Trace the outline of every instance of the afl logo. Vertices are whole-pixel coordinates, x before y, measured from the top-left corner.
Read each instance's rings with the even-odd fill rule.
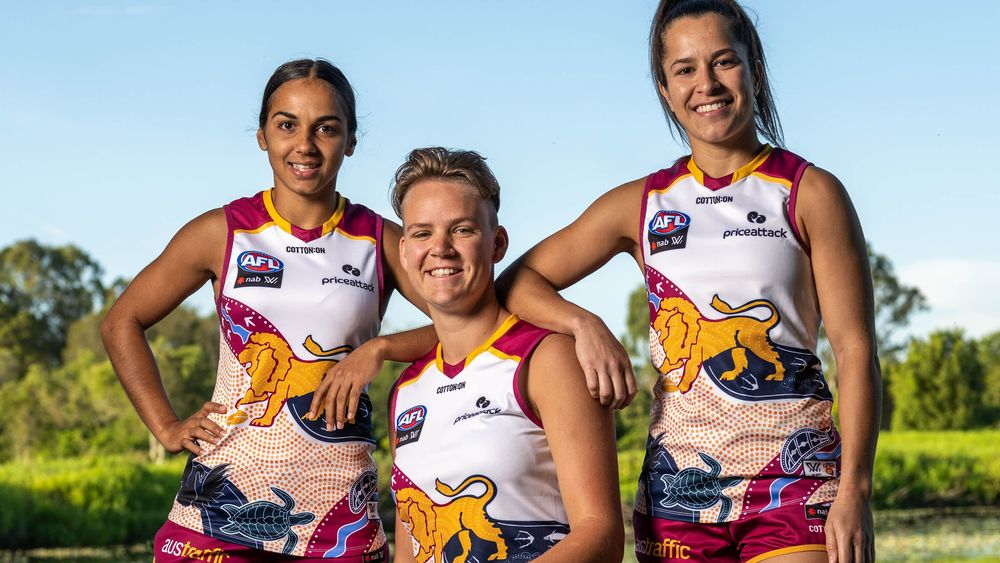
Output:
[[[648,229],[651,234],[659,236],[665,236],[688,227],[690,223],[690,217],[686,214],[682,212],[673,210],[659,210],[650,221],[648,225]]]
[[[426,407],[418,405],[409,409],[401,414],[397,419],[397,429],[401,431],[408,431],[423,423],[427,412]]]
[[[240,268],[249,272],[260,274],[270,274],[278,272],[283,269],[283,263],[278,259],[268,254],[259,251],[252,250],[241,253],[236,260]]]

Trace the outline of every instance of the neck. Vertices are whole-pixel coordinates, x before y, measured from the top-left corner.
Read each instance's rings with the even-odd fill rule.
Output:
[[[721,178],[731,174],[754,159],[760,151],[763,145],[758,138],[755,131],[751,129],[747,133],[729,141],[721,143],[706,143],[691,139],[692,157],[699,168],[706,174],[714,178]]]
[[[477,304],[466,313],[447,312],[431,308],[431,316],[436,333],[441,345],[442,358],[449,364],[455,364],[461,362],[474,350],[484,343],[511,314],[499,304],[492,287],[482,302]]]
[[[293,225],[306,230],[312,229],[324,224],[333,214],[340,196],[332,184],[329,188],[316,193],[304,194],[297,193],[289,189],[276,187],[271,192],[273,204],[279,215]]]

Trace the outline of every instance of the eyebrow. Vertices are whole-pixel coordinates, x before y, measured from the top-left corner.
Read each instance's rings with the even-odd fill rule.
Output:
[[[282,111],[277,111],[272,114],[271,119],[280,116],[295,120],[298,120],[298,116],[288,112]],[[331,121],[331,120],[335,121],[342,122],[342,120],[340,116],[333,114],[319,117],[315,122]]]
[[[471,216],[466,216],[462,217],[456,218],[450,222],[450,226],[464,222],[470,222],[479,225],[475,217]],[[408,231],[412,229],[419,228],[426,228],[433,227],[433,223],[412,223],[405,226],[404,230]]]
[[[736,50],[732,48],[726,48],[718,51],[712,54],[710,58],[714,59],[715,58],[723,54],[729,53],[738,54]],[[689,64],[695,61],[693,57],[686,57],[681,59],[678,59],[670,63],[671,67],[678,64]]]

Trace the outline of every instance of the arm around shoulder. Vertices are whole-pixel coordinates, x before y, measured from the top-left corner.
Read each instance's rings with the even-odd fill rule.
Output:
[[[560,334],[551,334],[540,343],[528,361],[526,380],[528,400],[541,419],[555,463],[559,484],[571,531],[567,536],[537,560],[541,563],[572,562],[599,562],[620,561],[623,555],[624,535],[618,480],[618,473],[612,412],[592,399],[587,391],[571,338]]]

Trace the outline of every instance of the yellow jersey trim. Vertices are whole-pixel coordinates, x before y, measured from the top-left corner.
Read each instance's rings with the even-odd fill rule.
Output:
[[[367,236],[360,235],[353,235],[348,233],[340,228],[335,228],[334,231],[339,234],[347,238],[355,240],[363,240],[368,242],[374,245],[377,244],[375,238]]]
[[[758,563],[765,560],[782,555],[793,553],[819,551],[826,552],[826,546],[822,544],[807,544],[803,545],[788,547],[770,551],[757,556],[749,560],[747,563]]]
[[[664,193],[673,187],[677,183],[694,175],[691,173],[681,175],[676,178],[666,187],[649,191],[649,195],[656,194]],[[696,180],[702,183],[701,179],[696,176]]]
[[[494,342],[504,334],[520,319],[512,313],[495,331],[486,341],[467,355],[464,361],[463,368],[471,363],[475,357],[491,348]],[[444,372],[444,363],[440,343],[437,344],[435,363],[439,371]]]
[[[787,179],[767,175],[758,171],[754,171],[751,175],[762,179],[766,181],[779,184],[785,187],[786,189],[791,190],[792,186],[792,181]]]
[[[491,346],[487,351],[487,352],[502,360],[509,360],[517,362],[522,361],[520,356],[509,355]]]
[[[756,169],[760,167],[771,153],[774,148],[766,143],[759,153],[747,164],[739,168],[733,172],[732,177],[729,183],[732,184],[753,174]],[[703,185],[705,184],[704,177],[704,173],[697,165],[693,157],[688,159],[687,168],[698,182]]]
[[[266,190],[263,194],[263,202],[268,215],[272,218],[273,223],[289,234],[293,234],[291,223],[281,216],[275,208],[272,195],[274,188]],[[326,235],[333,231],[339,223],[346,208],[346,199],[338,194],[336,207],[330,218],[322,224],[322,235]]]
[[[269,221],[255,229],[238,229],[233,231],[233,235],[240,234],[257,234],[276,225],[273,221]]]

